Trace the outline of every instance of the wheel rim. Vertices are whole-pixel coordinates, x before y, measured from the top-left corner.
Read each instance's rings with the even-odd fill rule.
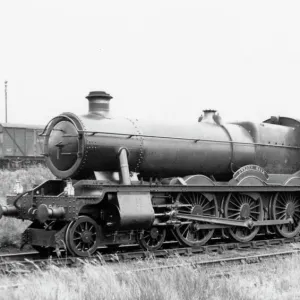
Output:
[[[218,214],[216,198],[212,194],[190,193],[180,193],[177,200],[181,204],[186,205],[179,208],[180,212],[187,214],[194,214],[206,216],[217,216]],[[178,240],[182,243],[189,246],[195,247],[203,245],[213,236],[214,229],[206,229],[198,230],[196,225],[206,224],[203,222],[192,221],[188,224],[183,224],[176,227],[174,232]]]
[[[224,213],[226,218],[236,220],[245,220],[250,218],[254,221],[258,221],[263,219],[263,206],[262,201],[260,196],[256,199],[247,194],[235,193],[231,193],[227,198],[225,202]],[[251,229],[242,227],[231,227],[228,231],[231,236],[236,240],[240,242],[246,242],[252,240],[255,236],[259,230],[258,226]]]
[[[70,223],[67,229],[66,234],[66,244],[67,248],[71,254],[78,256],[87,257],[85,256],[90,256],[96,251],[97,247],[97,238],[99,235],[99,231],[97,223],[91,218],[86,216],[81,216],[76,220]]]
[[[149,230],[147,230],[141,233],[139,233],[138,240],[139,243],[142,248],[146,250],[151,251],[158,250],[163,244],[165,240],[166,234],[166,228],[153,227]]]
[[[272,206],[273,218],[276,220],[284,220],[289,218],[293,219],[294,224],[288,224],[276,225],[276,230],[281,236],[289,238],[297,235],[300,231],[300,197],[295,193],[277,193],[274,199]]]

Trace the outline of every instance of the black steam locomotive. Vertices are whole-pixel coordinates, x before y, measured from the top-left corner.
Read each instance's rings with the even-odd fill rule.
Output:
[[[114,246],[135,243],[150,251],[159,249],[170,236],[174,236],[180,244],[193,247],[204,245],[213,237],[230,237],[239,242],[251,241],[258,233],[294,237],[300,230],[300,120],[283,117],[273,117],[259,124],[250,122],[224,123],[215,111],[207,109],[197,122],[190,125],[159,124],[125,118],[114,118],[109,110],[110,95],[104,92],[91,92],[87,97],[89,104],[89,112],[81,117],[71,113],[64,113],[52,119],[44,130],[46,164],[58,179],[48,181],[30,191],[7,198],[8,205],[0,207],[0,216],[31,220],[32,224],[23,234],[23,242],[28,243],[41,252],[50,249],[66,248],[69,253],[80,256],[89,256],[100,246]]]

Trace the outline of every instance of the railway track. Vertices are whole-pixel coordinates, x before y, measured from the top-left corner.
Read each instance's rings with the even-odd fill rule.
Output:
[[[288,257],[292,255],[296,255],[300,254],[300,248],[296,250],[283,251],[265,254],[245,255],[236,257],[215,259],[202,261],[195,261],[183,263],[175,264],[170,264],[159,266],[150,267],[133,269],[124,271],[114,272],[117,274],[124,273],[143,272],[148,271],[163,270],[167,269],[187,267],[207,269],[207,268],[211,269],[216,267],[220,267],[224,268],[232,265],[236,265],[255,264],[260,263],[266,260],[273,259],[280,259]]]
[[[0,257],[0,261],[3,262],[8,261],[12,261],[16,262],[18,261],[22,261],[26,259],[36,259],[40,258],[40,254],[35,251],[26,251],[28,252],[12,253],[14,254],[9,253],[1,254]]]
[[[300,236],[291,238],[260,240],[244,243],[228,243],[217,241],[213,244],[200,247],[196,249],[190,248],[183,248],[179,247],[171,248],[175,245],[169,244],[166,249],[158,250],[152,252],[142,251],[134,245],[121,247],[116,251],[107,248],[99,249],[96,255],[85,258],[62,256],[60,257],[54,256],[44,259],[39,256],[39,253],[33,251],[13,254],[4,254],[0,255],[0,272],[5,273],[15,273],[26,272],[32,268],[42,268],[53,264],[57,266],[72,267],[78,266],[85,262],[89,262],[99,264],[118,262],[138,261],[148,259],[157,259],[185,257],[190,257],[195,258],[202,254],[209,254],[214,252],[219,254],[228,253],[233,250],[242,251],[260,251],[263,249],[268,250],[282,248],[286,245],[295,244],[300,242]],[[240,261],[248,262],[251,260],[257,260],[274,257],[298,253],[300,250],[296,249],[288,251],[278,251],[275,253],[269,253],[249,255],[245,255],[227,258],[221,258],[217,260],[198,261],[197,264],[194,260],[185,264],[195,264],[204,267],[226,264]],[[170,267],[176,267],[175,264]],[[162,265],[162,268],[167,267]],[[182,264],[178,264],[180,267]]]

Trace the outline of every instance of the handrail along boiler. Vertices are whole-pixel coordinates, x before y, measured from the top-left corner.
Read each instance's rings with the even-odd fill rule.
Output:
[[[123,244],[139,243],[142,248],[151,251],[161,248],[166,240],[175,237],[181,245],[196,247],[203,245],[213,238],[232,238],[239,242],[248,242],[260,234],[294,237],[300,230],[300,165],[299,161],[300,147],[300,120],[283,117],[272,117],[262,123],[245,122],[223,123],[219,115],[213,110],[206,110],[197,122],[189,124],[165,124],[126,118],[115,118],[109,110],[111,96],[104,92],[91,92],[88,96],[89,110],[87,114],[80,116],[68,112],[53,118],[44,129],[43,135],[45,139],[44,149],[47,166],[58,179],[47,181],[30,191],[14,196],[7,196],[8,205],[0,207],[0,216],[31,220],[31,224],[22,235],[23,243],[28,243],[42,253],[51,249],[66,248],[71,255],[86,256],[93,254],[99,246],[117,247]]]

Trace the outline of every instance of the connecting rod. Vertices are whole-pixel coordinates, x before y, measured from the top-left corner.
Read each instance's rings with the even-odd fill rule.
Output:
[[[177,213],[176,216],[177,218],[187,220],[193,221],[204,222],[221,225],[234,226],[243,227],[251,229],[256,226],[266,226],[275,225],[292,224],[294,219],[290,218],[283,220],[270,220],[258,221],[254,221],[250,218],[251,219],[241,220],[235,220],[223,218],[206,216],[199,215],[193,214]]]

